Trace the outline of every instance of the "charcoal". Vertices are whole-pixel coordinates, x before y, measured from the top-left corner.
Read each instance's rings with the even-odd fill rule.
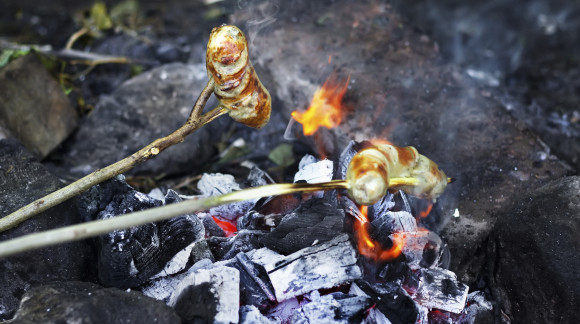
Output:
[[[396,212],[392,211],[388,211],[375,216],[371,223],[374,228],[374,232],[377,232],[381,234],[372,234],[379,237],[393,233],[400,232],[413,232],[417,230],[417,225],[415,217],[409,213],[405,211],[400,211]]]
[[[417,320],[419,313],[416,305],[407,292],[396,283],[389,282],[381,283],[371,284],[364,280],[357,280],[351,289],[351,293],[358,295],[366,294],[372,299],[379,311],[385,315],[392,324],[414,323]]]
[[[245,305],[240,308],[240,324],[275,324],[276,322],[272,320],[261,314],[258,308],[252,305]]]
[[[416,272],[412,270],[408,263],[402,259],[397,259],[392,261],[385,264],[384,268],[379,271],[378,277],[383,281],[391,282],[395,282],[399,283],[403,285],[406,291],[415,291],[418,287],[420,281],[420,277]]]
[[[419,264],[420,264],[422,260],[425,247],[429,241],[428,237],[429,233],[428,231],[417,231],[413,232],[400,232],[392,234],[388,237],[392,240],[400,240],[405,243],[402,248],[402,253],[411,269],[416,270],[420,268]]]
[[[168,303],[171,295],[182,280],[188,275],[200,269],[207,268],[211,268],[213,264],[210,259],[202,259],[189,268],[186,272],[152,279],[141,287],[143,294],[152,298]]]
[[[434,308],[454,313],[460,313],[464,308],[469,287],[462,283],[457,281],[455,274],[451,271],[439,268],[421,269],[421,279],[417,291],[412,298],[422,305],[430,309]]]
[[[319,292],[315,290],[309,296],[310,302],[295,310],[292,316],[292,323],[360,323],[363,317],[363,312],[371,305],[369,296],[358,296],[350,295],[339,292],[321,296]]]
[[[277,214],[272,214],[264,215],[255,210],[251,210],[242,217],[239,218],[237,224],[238,229],[263,230],[269,231],[278,226],[280,223],[284,215],[276,213]]]
[[[467,306],[463,310],[460,317],[458,322],[462,324],[476,324],[494,323],[493,311],[493,306],[491,302],[486,298],[484,293],[480,291],[476,291],[471,293],[467,297]]]
[[[334,287],[346,282],[361,278],[361,273],[360,269],[356,264],[356,252],[345,233],[327,242],[303,249],[287,256],[283,259],[278,261],[266,264],[265,267],[275,290],[277,300],[280,301],[312,291],[317,289]]]
[[[371,308],[369,311],[367,316],[362,323],[365,324],[391,324],[391,322],[381,311],[376,308]]]
[[[207,239],[210,249],[215,257],[216,261],[231,259],[241,252],[247,252],[253,249],[261,248],[260,241],[261,237],[266,233],[261,231],[241,230],[234,237],[228,238],[212,237]]]
[[[177,272],[184,268],[193,247],[192,243],[203,238],[204,234],[204,229],[199,219],[194,215],[184,215],[167,220],[135,227],[128,229],[115,231],[102,235],[96,240],[99,251],[98,269],[101,282],[106,285],[122,288],[137,287],[153,276],[165,269],[166,274]],[[80,209],[86,219],[94,218],[105,219],[127,213],[146,209],[162,205],[161,201],[150,197],[133,189],[125,183],[123,175],[92,188],[81,200]],[[170,191],[166,197],[168,203],[180,201],[177,194]],[[181,250],[182,252],[174,261],[168,264]]]
[[[302,200],[302,196],[298,194],[286,194],[288,195],[283,195],[264,198],[258,201],[252,210],[264,215],[275,214],[280,214],[284,215],[288,214],[292,212],[299,207]]]
[[[309,155],[305,155],[302,159],[299,164],[299,168],[298,172],[294,175],[294,182],[302,181],[306,181],[308,183],[314,183],[327,182],[332,180],[333,170],[333,162],[329,160],[325,160],[317,161],[313,156]]]
[[[264,186],[265,185],[274,183],[274,181],[267,173],[256,166],[252,166],[248,175],[246,179],[243,183],[243,184],[245,188],[252,187]]]
[[[297,298],[290,298],[279,303],[268,311],[265,315],[269,318],[273,320],[277,323],[289,323],[294,310],[298,309],[301,305]]]
[[[239,274],[238,270],[230,267],[219,266],[208,269],[201,269],[187,275],[179,284],[169,299],[168,305],[174,308],[185,323],[203,322],[212,323],[237,323],[239,319]]]
[[[254,262],[263,266],[270,263],[274,263],[281,260],[285,258],[285,256],[278,253],[274,251],[264,247],[265,248],[255,249],[250,251],[246,253],[250,259]]]
[[[225,238],[226,234],[224,230],[218,225],[210,214],[202,212],[201,212],[197,214],[198,217],[202,222],[206,232],[206,236],[209,237],[220,237]]]
[[[339,317],[338,312],[340,305],[332,296],[320,296],[317,290],[309,294],[312,301],[295,310],[294,311],[291,318],[291,323],[299,324],[320,323],[337,323],[344,324],[348,323],[348,319]]]
[[[290,254],[306,247],[310,246],[315,242],[325,242],[342,233],[344,226],[344,212],[328,202],[326,199],[319,199],[315,198],[304,202],[298,210],[284,217],[279,225],[271,232],[263,236],[260,241],[265,246],[283,254]]]
[[[440,266],[441,262],[440,261],[443,256],[445,252],[445,246],[440,237],[435,233],[429,230],[427,238],[428,240],[424,248],[422,258],[419,264],[420,267],[425,268]]]
[[[138,292],[121,290],[116,288],[104,288],[92,283],[71,281],[69,282],[56,282],[36,287],[27,292],[16,315],[13,323],[85,323],[89,324],[112,323],[132,323],[136,324],[145,323],[182,323],[175,311],[160,301],[147,297]]]
[[[237,183],[232,175],[216,173],[210,174],[205,173],[199,181],[198,184],[198,188],[204,196],[214,196],[226,194],[236,190],[240,190],[240,185]],[[210,215],[224,220],[233,221],[242,216],[253,207],[257,199],[253,200],[248,200],[232,203],[225,205],[211,208],[208,212]]]
[[[200,241],[196,241],[191,251],[190,262],[190,263],[194,264],[201,260],[205,259],[209,259],[214,263],[215,259],[212,253],[206,240],[198,240]]]
[[[266,271],[262,265],[252,262],[246,254],[241,252],[224,265],[236,268],[240,274],[240,294],[242,304],[255,306],[262,310],[266,310],[276,302],[276,298],[274,293],[274,289]]]

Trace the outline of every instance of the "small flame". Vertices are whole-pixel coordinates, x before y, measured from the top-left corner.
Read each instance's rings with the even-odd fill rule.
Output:
[[[318,89],[315,93],[308,109],[304,112],[293,111],[291,116],[303,126],[304,135],[309,136],[314,134],[320,127],[333,128],[339,125],[342,120],[342,112],[341,107],[342,99],[347,89],[350,78],[350,75],[344,83],[338,82],[336,75],[332,75],[325,82],[322,87]]]
[[[419,215],[420,215],[421,218],[426,218],[430,213],[432,209],[433,205],[433,203],[431,202],[429,202],[425,210],[420,211]]]
[[[391,236],[393,245],[390,249],[382,249],[378,244],[373,241],[368,232],[367,226],[368,222],[368,206],[361,206],[360,209],[362,220],[358,220],[355,224],[355,233],[357,240],[359,253],[375,261],[388,261],[397,258],[401,253],[405,244],[405,237],[404,233],[395,233]]]
[[[218,226],[225,232],[227,238],[228,237],[233,237],[237,231],[237,226],[230,222],[225,220],[222,220],[214,216],[212,216],[213,219]]]

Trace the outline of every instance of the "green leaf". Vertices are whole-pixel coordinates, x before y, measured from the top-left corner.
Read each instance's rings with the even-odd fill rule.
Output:
[[[17,49],[19,50],[11,49],[4,49],[0,54],[0,68],[4,67],[5,65],[19,57],[24,56],[30,53],[30,49]]]
[[[295,161],[291,143],[284,143],[279,145],[270,152],[269,156],[267,157],[277,165],[282,167],[286,167],[292,165]]]
[[[95,27],[99,30],[107,30],[113,27],[112,21],[107,12],[106,6],[104,2],[97,1],[91,8],[90,13],[90,17]]]

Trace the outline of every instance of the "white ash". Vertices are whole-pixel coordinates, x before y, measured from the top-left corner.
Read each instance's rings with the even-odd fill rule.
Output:
[[[276,324],[277,322],[268,318],[262,314],[256,306],[252,305],[245,305],[240,308],[240,324]]]
[[[246,255],[254,262],[263,266],[270,263],[275,263],[285,258],[285,256],[265,247],[264,248],[256,249],[246,252]]]
[[[487,300],[483,292],[479,291],[471,292],[467,297],[467,301],[469,304],[469,306],[465,307],[462,312],[461,323],[468,324],[472,324],[476,323],[477,317],[480,312],[489,312],[493,310],[493,306],[491,302]]]
[[[334,287],[346,282],[361,278],[362,276],[361,271],[356,262],[357,251],[352,247],[347,234],[343,234],[329,241],[322,244],[305,248],[287,256],[282,260],[265,264],[264,267],[268,273],[275,290],[277,300],[282,301],[317,289]]]
[[[460,313],[464,308],[466,301],[469,287],[461,282],[457,281],[456,275],[451,271],[440,268],[421,269],[421,278],[416,293],[412,296],[414,300],[423,306],[430,309],[434,308],[454,313]]]
[[[417,310],[418,310],[418,314],[416,324],[429,324],[428,313],[429,315],[429,309],[419,304],[416,304]]]
[[[299,171],[295,175],[294,182],[303,181],[310,183],[317,183],[331,181],[333,172],[333,162],[327,159],[319,161],[311,155],[306,154],[302,159],[299,164]]]
[[[392,324],[386,316],[380,311],[376,308],[371,308],[369,311],[367,316],[362,323],[363,324]]]
[[[336,313],[335,313],[341,306],[332,296],[328,295],[321,297],[318,291],[314,291],[309,295],[312,301],[295,310],[294,311],[291,318],[291,323],[298,324],[321,323],[333,323],[344,324],[348,323],[348,319],[335,319]]]
[[[277,304],[277,305],[268,311],[265,315],[269,318],[273,320],[278,323],[290,323],[290,319],[295,309],[300,308],[301,304],[296,298],[291,298]]]
[[[228,174],[214,173],[210,174],[204,173],[199,181],[197,185],[201,193],[205,196],[213,196],[220,195],[232,192],[234,190],[240,190],[240,186],[235,180],[233,176]]]
[[[175,274],[185,269],[191,255],[191,252],[194,247],[199,241],[197,241],[192,243],[185,248],[179,252],[169,261],[168,261],[163,270],[158,273],[149,279],[154,279],[165,276]]]
[[[144,295],[168,303],[169,299],[171,295],[175,290],[179,283],[188,275],[200,269],[205,268],[209,268],[213,266],[212,261],[208,259],[202,259],[196,263],[186,272],[180,274],[167,276],[158,278],[151,281],[145,284],[141,289]]]
[[[413,232],[417,231],[418,227],[417,226],[417,222],[414,216],[408,212],[404,211],[399,211],[397,212],[388,212],[387,215],[393,218],[392,224],[393,226],[393,232]]]

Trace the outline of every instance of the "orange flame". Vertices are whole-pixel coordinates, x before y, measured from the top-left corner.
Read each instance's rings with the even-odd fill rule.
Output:
[[[314,95],[309,108],[304,112],[293,111],[291,116],[303,126],[303,133],[307,136],[313,135],[320,127],[333,128],[339,125],[342,120],[342,114],[341,107],[342,99],[347,89],[350,77],[347,78],[346,82],[342,83],[338,81],[336,76],[332,75],[325,82],[322,87],[317,90]]]
[[[421,218],[426,218],[430,213],[432,209],[433,205],[433,203],[431,202],[429,202],[425,210],[422,210],[419,214]]]
[[[381,248],[378,244],[373,241],[368,232],[367,226],[368,222],[368,206],[361,206],[360,209],[362,220],[358,220],[355,224],[355,234],[357,239],[358,249],[359,253],[375,261],[388,261],[397,258],[401,253],[405,244],[405,233],[395,233],[391,236],[393,245],[392,247],[386,250]]]

